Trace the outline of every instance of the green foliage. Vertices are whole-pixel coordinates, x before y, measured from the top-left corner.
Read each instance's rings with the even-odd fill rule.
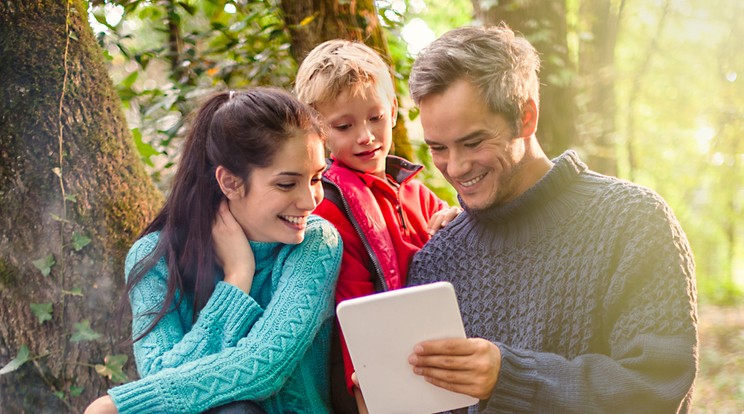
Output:
[[[744,28],[729,11],[741,8],[736,0],[725,0],[715,7],[705,3],[670,3],[670,9],[657,6],[628,3],[617,51],[618,131],[622,170],[625,177],[653,188],[667,200],[680,221],[690,241],[696,261],[698,287],[703,301],[726,304],[744,301],[744,192],[741,184],[744,180],[744,146],[740,137],[744,132],[744,52],[739,45]],[[665,24],[659,31],[659,23],[663,17]]]
[[[46,256],[42,258],[33,261],[32,263],[45,277],[49,275],[53,266],[56,264],[54,257],[51,253]]]
[[[237,2],[224,0],[178,1],[147,1],[117,0],[91,7],[91,13],[100,30],[98,38],[110,61],[110,70],[125,109],[136,147],[156,183],[165,188],[179,150],[178,140],[186,122],[186,117],[198,104],[201,98],[218,90],[235,89],[258,85],[272,85],[289,88],[297,67],[289,53],[289,40],[276,5],[270,1],[245,1]],[[113,24],[106,19],[121,12],[122,18]]]
[[[123,371],[123,367],[128,359],[127,355],[122,354],[108,355],[104,357],[104,364],[98,364],[94,366],[97,373],[108,378],[115,383],[122,383],[128,380],[127,376]]]
[[[43,324],[44,322],[52,319],[52,303],[31,303],[30,306],[32,312],[37,318],[39,324]]]
[[[100,338],[101,334],[92,330],[90,326],[89,320],[85,319],[80,322],[74,324],[74,331],[70,339],[71,342],[77,342],[95,340]]]
[[[74,250],[79,252],[81,250],[85,247],[90,244],[91,240],[89,237],[73,231],[72,238],[72,246]]]
[[[14,371],[21,367],[25,363],[29,360],[30,352],[28,347],[24,343],[19,349],[16,357],[3,367],[0,371],[0,376]]]

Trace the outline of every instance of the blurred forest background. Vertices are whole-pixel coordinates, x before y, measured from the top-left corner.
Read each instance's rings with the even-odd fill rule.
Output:
[[[298,63],[316,43],[335,37],[363,40],[385,55],[395,73],[401,105],[394,152],[428,166],[423,180],[442,197],[456,204],[455,195],[433,167],[418,124],[417,111],[407,97],[407,74],[417,51],[446,30],[462,25],[507,23],[534,43],[543,59],[541,113],[538,137],[551,157],[573,147],[594,170],[627,179],[654,189],[668,201],[688,235],[696,261],[700,310],[700,370],[693,401],[693,413],[744,413],[744,139],[744,3],[740,0],[292,0],[101,0],[45,3],[67,3],[55,27],[62,34],[56,58],[65,63],[48,70],[64,81],[62,99],[57,92],[54,122],[60,125],[58,134],[52,127],[45,157],[60,158],[45,170],[46,187],[57,192],[55,208],[43,209],[45,228],[53,227],[50,248],[23,249],[0,239],[0,251],[13,247],[15,256],[0,259],[0,299],[19,302],[0,317],[9,328],[0,330],[0,412],[34,411],[41,406],[74,412],[112,385],[134,377],[129,349],[120,347],[109,316],[92,316],[98,306],[111,307],[121,293],[121,256],[167,190],[190,111],[213,91],[269,84],[291,89]],[[63,122],[85,118],[63,104],[68,81],[70,44],[85,44],[85,32],[74,21],[76,12],[92,36],[90,53],[101,55],[124,115],[115,135],[124,137],[136,160],[121,168],[133,171],[130,183],[151,177],[152,188],[120,187],[146,195],[143,200],[123,201],[106,217],[126,217],[120,210],[139,207],[143,216],[119,226],[122,237],[100,252],[111,265],[91,276],[91,250],[109,242],[111,229],[99,233],[83,221],[94,202],[85,208],[77,188],[86,172],[75,170],[63,156]],[[0,7],[1,26],[24,12],[11,1]],[[11,64],[11,36],[2,37],[0,67]],[[3,114],[14,107],[6,88],[0,113],[0,127],[11,124]],[[39,340],[39,330],[65,349],[62,354]],[[4,206],[0,214],[10,228],[16,221]],[[14,391],[28,394],[22,401],[8,400]],[[18,291],[21,279],[38,288]],[[0,196],[13,194],[4,180]],[[44,49],[43,41],[25,47]],[[59,356],[61,364],[45,362]],[[16,142],[3,137],[3,146]],[[95,160],[84,168],[97,169]],[[86,100],[70,94],[65,99]],[[22,387],[24,380],[38,385]]]

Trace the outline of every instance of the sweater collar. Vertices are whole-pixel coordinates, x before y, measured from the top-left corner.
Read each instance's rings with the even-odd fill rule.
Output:
[[[256,264],[261,263],[267,261],[272,257],[276,255],[277,249],[281,247],[283,244],[279,242],[265,242],[249,241],[255,260]]]
[[[499,221],[515,219],[536,209],[543,208],[564,191],[587,167],[573,150],[569,150],[553,160],[554,165],[538,182],[517,198],[505,204],[491,206],[482,210],[469,209],[458,195],[460,203],[466,212],[478,220],[487,221]],[[560,205],[567,207],[564,203]]]

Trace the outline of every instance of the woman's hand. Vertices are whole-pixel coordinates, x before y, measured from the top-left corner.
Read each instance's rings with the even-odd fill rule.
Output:
[[[84,412],[84,414],[118,414],[118,411],[111,398],[107,395],[98,398],[89,405]]]
[[[444,227],[458,216],[462,212],[461,208],[456,206],[443,209],[433,214],[428,223],[428,229],[427,231],[429,235],[433,235],[439,230]]]
[[[212,238],[217,262],[222,267],[224,274],[224,281],[238,287],[246,293],[250,292],[255,270],[255,259],[249,243],[242,228],[229,209],[227,200],[223,199],[220,204],[212,229]]]

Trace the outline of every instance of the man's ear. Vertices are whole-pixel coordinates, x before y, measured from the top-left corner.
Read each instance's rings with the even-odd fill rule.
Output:
[[[536,103],[533,99],[529,99],[528,101],[524,103],[520,120],[520,137],[527,137],[532,136],[536,132],[538,120],[538,111]]]
[[[243,180],[238,177],[226,168],[220,165],[216,168],[215,177],[224,195],[230,200],[234,200],[242,197],[244,192]]]

